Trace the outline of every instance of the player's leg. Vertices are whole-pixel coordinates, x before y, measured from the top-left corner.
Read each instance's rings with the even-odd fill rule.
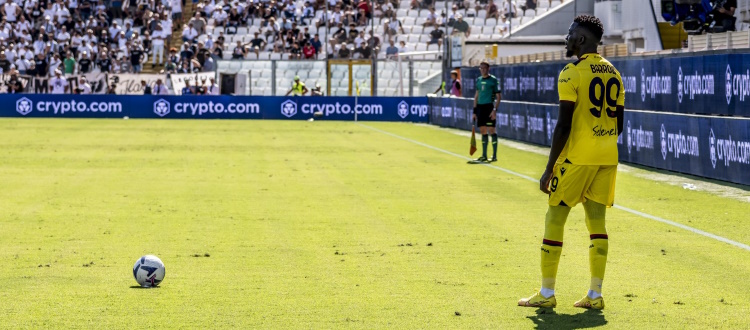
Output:
[[[589,258],[591,279],[590,282],[590,288],[586,296],[574,304],[575,307],[600,309],[604,308],[604,303],[601,292],[606,266],[608,251],[608,236],[605,225],[606,209],[606,205],[612,205],[614,194],[614,185],[616,173],[616,166],[602,166],[597,173],[587,191],[585,195],[586,199],[583,203],[586,216],[586,224],[590,235]]]
[[[489,127],[488,128],[488,134],[490,135],[491,139],[492,146],[493,152],[493,157],[489,161],[493,162],[497,161],[497,155],[498,137],[496,133],[496,128],[494,124],[493,126]],[[497,121],[493,120],[493,124]]]
[[[487,130],[490,128],[487,126],[479,126],[479,132],[482,133],[482,156],[486,161],[487,159],[487,144],[489,143],[490,139],[489,140],[489,135],[487,135]],[[480,124],[481,125],[487,125],[483,120]]]
[[[479,105],[478,108],[479,115],[478,118],[478,124],[480,127],[480,131],[482,135],[482,148],[483,152],[482,157],[483,161],[488,161],[487,153],[487,149],[489,141],[489,137],[488,133],[489,129],[494,128],[491,122],[490,115],[491,111],[488,111],[488,106],[491,107],[491,105],[484,104],[486,105]]]
[[[526,307],[556,307],[556,301],[554,294],[557,272],[562,249],[563,242],[564,226],[571,208],[567,206],[561,206],[549,206],[546,216],[544,237],[541,248],[541,259],[542,285],[540,291],[531,297],[519,300],[518,305]]]

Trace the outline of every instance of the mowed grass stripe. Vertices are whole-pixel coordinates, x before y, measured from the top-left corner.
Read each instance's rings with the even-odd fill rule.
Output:
[[[459,160],[346,122],[35,120],[0,119],[0,147],[9,152],[0,166],[0,179],[7,186],[0,193],[0,242],[11,242],[0,249],[10,266],[0,270],[0,281],[8,290],[0,291],[1,312],[8,327],[92,327],[115,328],[149,326],[167,328],[528,328],[537,324],[561,327],[607,325],[613,327],[741,327],[748,322],[743,302],[741,275],[749,270],[738,249],[623,212],[614,211],[609,225],[612,251],[605,288],[609,308],[602,314],[587,314],[570,306],[588,287],[587,237],[581,209],[574,210],[568,224],[558,286],[559,314],[549,315],[514,306],[517,299],[536,290],[539,280],[538,259],[545,208],[544,197],[524,180],[498,171],[469,166]],[[146,253],[158,254],[168,266],[162,289],[134,290],[130,269],[136,257]],[[367,123],[444,148],[462,153],[468,141],[460,137],[413,125]],[[509,168],[531,176],[543,157],[517,152]]]
[[[743,202],[711,194],[707,192],[680,189],[675,186],[649,180],[620,172],[618,178],[615,204],[627,206],[633,210],[667,220],[733,241],[740,244],[731,244],[743,249],[750,248],[747,244],[750,240],[750,222],[744,220],[747,216],[748,204]],[[535,181],[527,186],[536,189],[536,177],[540,176],[546,163],[546,157],[519,150],[501,147],[499,152],[501,155],[496,166],[485,165],[514,175],[518,173],[522,178]],[[466,139],[459,137],[452,137],[451,143],[428,147],[440,149],[461,157],[464,150],[468,149]],[[419,143],[423,143],[418,138],[426,135],[415,135],[421,129],[409,129],[403,130],[404,126],[391,126],[397,129],[387,132],[411,139]],[[372,127],[378,130],[380,123],[368,123]],[[432,130],[428,127],[417,126],[423,129]],[[647,205],[652,208],[643,208]]]

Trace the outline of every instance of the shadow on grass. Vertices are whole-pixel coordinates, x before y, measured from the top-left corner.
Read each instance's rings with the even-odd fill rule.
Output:
[[[527,316],[527,318],[534,322],[536,329],[581,329],[599,327],[607,324],[607,321],[600,310],[586,310],[585,312],[577,314],[557,314],[553,309],[541,308],[536,310],[536,315],[532,316]]]
[[[148,287],[144,287],[137,285],[133,285],[135,286],[130,286],[131,289],[158,289],[159,287],[160,286]]]

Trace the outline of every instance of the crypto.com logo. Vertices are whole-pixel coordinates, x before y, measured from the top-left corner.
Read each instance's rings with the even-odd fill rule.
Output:
[[[297,112],[297,105],[294,101],[288,100],[281,104],[281,114],[288,118],[290,118],[296,114]]]
[[[404,119],[408,116],[409,112],[409,105],[405,101],[401,101],[398,105],[398,115],[403,119]]]
[[[664,160],[666,160],[667,152],[668,152],[667,147],[667,133],[664,125],[662,123],[660,132],[661,146],[661,152]]]
[[[632,138],[631,133],[631,124],[629,119],[627,122],[627,128],[626,132],[627,136],[627,144],[628,154],[632,153],[631,152],[631,148],[632,142],[631,143]]]
[[[32,106],[33,104],[31,100],[25,97],[22,97],[16,101],[16,111],[22,115],[25,116],[32,112]]]
[[[681,65],[678,70],[678,74],[677,77],[678,81],[677,92],[678,102],[680,103],[682,102],[683,94],[683,75],[681,67]]]
[[[645,69],[642,68],[641,75],[641,93],[642,101],[644,101],[645,103],[646,93],[646,80]]]
[[[728,106],[731,102],[732,94],[732,73],[730,65],[728,63],[725,75],[725,90],[726,90],[725,94]]]
[[[159,99],[154,103],[153,108],[154,113],[161,117],[163,117],[169,113],[170,111],[170,103],[167,101],[163,99]]]
[[[716,139],[712,128],[711,128],[709,137],[710,159],[713,168],[717,167],[716,166],[717,161],[716,148]]]

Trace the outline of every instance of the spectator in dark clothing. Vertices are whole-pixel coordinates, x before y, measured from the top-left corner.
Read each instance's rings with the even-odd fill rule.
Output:
[[[152,88],[147,84],[145,80],[141,80],[141,85],[143,89],[143,94],[146,95],[151,95],[152,93]]]
[[[186,59],[191,60],[195,54],[188,43],[184,43],[183,45],[183,49],[180,53],[180,59],[182,60]]]
[[[78,60],[78,64],[79,70],[77,71],[81,74],[89,73],[91,71],[93,62],[89,58],[87,51],[83,51],[82,54],[82,58]]]
[[[429,45],[433,44],[437,44],[438,46],[438,51],[440,51],[442,46],[443,42],[444,31],[443,30],[436,27],[433,31],[430,32],[430,34],[431,40],[427,41],[427,47],[429,50]]]
[[[346,43],[342,43],[341,46],[341,48],[339,50],[339,57],[343,59],[346,59],[350,57],[351,52],[348,47]]]
[[[713,32],[736,31],[736,18],[734,17],[735,11],[737,7],[737,0],[726,0],[722,6],[720,6],[713,11],[714,19],[716,23]]]
[[[7,73],[10,71],[10,67],[11,63],[7,58],[4,51],[3,51],[1,52],[0,53],[0,69],[1,67],[3,73]]]
[[[250,45],[252,50],[256,55],[256,59],[259,58],[259,52],[265,50],[267,43],[262,37],[261,39],[259,32],[255,32],[254,35],[255,37],[250,41]]]
[[[111,71],[111,67],[112,63],[111,59],[107,54],[102,52],[98,58],[95,64],[99,67],[101,72],[108,73]]]
[[[46,77],[48,74],[48,63],[45,58],[44,54],[41,53],[40,52],[34,60],[35,70],[35,76],[40,77]]]
[[[535,10],[537,7],[537,0],[526,0],[526,2],[525,4],[520,6],[520,7],[524,12],[528,9],[529,10]]]
[[[319,54],[322,46],[322,44],[319,38],[319,35],[315,33],[314,37],[310,43],[315,50],[315,54]]]
[[[22,83],[18,80],[18,76],[15,72],[11,74],[11,78],[10,79],[7,83],[8,89],[8,93],[16,94],[17,93],[21,93],[23,92],[23,88]]]
[[[138,47],[134,45],[131,50],[130,59],[130,63],[133,69],[133,72],[138,73],[140,73],[142,69],[142,64],[144,56],[144,52]]]

